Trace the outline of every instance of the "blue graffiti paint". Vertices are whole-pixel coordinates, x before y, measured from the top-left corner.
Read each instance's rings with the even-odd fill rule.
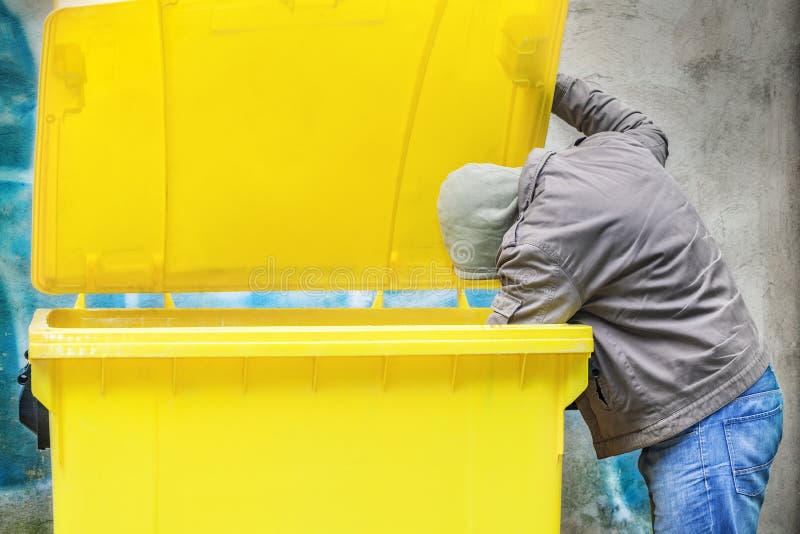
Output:
[[[491,288],[491,290],[466,290],[466,296],[471,307],[489,307],[498,291]]]
[[[0,167],[26,167],[30,165],[32,151],[34,118],[36,101],[36,65],[19,19],[10,12],[4,3],[0,2],[0,148]]]
[[[0,351],[2,366],[0,391],[5,402],[0,406],[0,426],[3,430],[0,436],[0,456],[3,460],[0,464],[0,487],[24,481],[24,466],[14,460],[19,460],[20,452],[17,447],[19,442],[11,433],[11,428],[14,423],[13,403],[6,402],[9,397],[13,398],[11,384],[13,373],[10,362],[14,360],[7,355],[16,351],[16,337],[13,331],[8,331],[8,327],[13,323],[11,304],[5,287],[0,286],[0,323],[3,327],[2,338],[0,338]]]
[[[456,292],[452,290],[432,290],[426,291],[388,291],[384,293],[384,305],[388,308],[400,308],[417,307],[421,308],[440,307],[455,307],[457,302]]]
[[[4,3],[0,2],[0,459],[0,487],[12,486],[47,477],[48,471],[48,457],[39,453],[30,433],[18,423],[16,374],[21,365],[25,342],[24,337],[31,310],[39,300],[30,287],[29,278],[30,246],[30,207],[31,203],[30,168],[32,152],[37,78],[36,66],[19,18],[10,12]]]
[[[21,366],[26,324],[30,310],[34,305],[31,293],[28,272],[28,247],[29,225],[20,222],[29,220],[30,200],[30,185],[0,181],[0,256],[0,459],[0,487],[21,484],[47,475],[46,457],[38,453],[31,434],[18,423],[17,397],[19,389],[15,379],[17,372]]]
[[[642,519],[649,517],[649,500],[646,487],[637,466],[639,450],[614,457],[600,462],[601,468],[602,491],[605,513],[610,519],[610,523],[620,527],[625,526],[627,532],[640,532],[649,525]]]
[[[638,470],[638,464],[639,452],[635,451],[614,458],[620,481],[621,497],[628,507],[637,515],[649,515],[649,499],[645,483]]]

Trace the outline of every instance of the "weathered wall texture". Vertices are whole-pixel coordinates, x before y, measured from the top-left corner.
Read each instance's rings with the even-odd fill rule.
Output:
[[[784,389],[786,401],[784,442],[769,487],[761,533],[800,532],[800,475],[798,468],[800,437],[800,363],[800,302],[797,291],[800,274],[800,100],[800,2],[793,0],[571,0],[561,65],[563,71],[597,80],[602,86],[652,115],[670,135],[671,153],[668,167],[700,211],[719,242],[758,323]],[[52,298],[35,293],[29,283],[32,118],[42,22],[51,5],[50,0],[0,0],[0,533],[50,532],[49,455],[36,452],[33,438],[16,423],[16,374],[26,342],[26,328],[34,308],[70,306],[70,297]],[[588,432],[577,412],[567,413],[562,531],[580,533],[649,532],[649,507],[643,483],[636,469],[637,452],[598,462],[594,457]],[[241,295],[183,297],[182,305],[274,306],[279,305],[366,306],[370,301],[369,294],[331,295],[326,297]],[[428,294],[411,297],[390,297],[395,305],[455,305],[453,295]],[[158,298],[117,295],[92,299],[92,306],[157,305]],[[548,143],[553,149],[568,145],[576,134],[555,118]],[[483,295],[484,306],[492,295]]]
[[[650,114],[668,133],[671,153],[667,167],[699,210],[722,249],[724,257],[734,273],[773,360],[786,399],[783,445],[774,466],[760,525],[761,533],[800,532],[800,418],[800,347],[797,340],[800,333],[800,145],[800,3],[795,0],[571,0],[561,60],[561,70],[580,76],[594,78],[606,89]],[[568,455],[565,464],[565,496],[574,494],[580,503],[609,507],[609,483],[601,493],[579,478],[579,466],[592,470],[597,468]],[[598,517],[576,517],[573,510],[565,509],[565,532],[607,531],[614,525],[603,525]],[[556,149],[574,139],[574,132],[554,119],[547,144]],[[581,430],[571,433],[573,451],[584,446],[588,436]],[[636,502],[622,500],[615,513]]]

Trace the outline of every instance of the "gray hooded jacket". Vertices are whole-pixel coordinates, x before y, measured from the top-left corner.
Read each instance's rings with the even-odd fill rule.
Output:
[[[552,112],[586,135],[571,148],[555,153],[537,149],[529,156],[518,183],[518,216],[504,236],[496,263],[502,288],[493,302],[489,324],[574,322],[593,326],[596,349],[590,360],[589,386],[576,402],[591,431],[597,455],[601,458],[652,445],[672,436],[723,407],[752,385],[768,367],[768,359],[759,346],[758,332],[718,248],[701,219],[664,166],[668,153],[666,136],[648,117],[580,80],[559,75]]]

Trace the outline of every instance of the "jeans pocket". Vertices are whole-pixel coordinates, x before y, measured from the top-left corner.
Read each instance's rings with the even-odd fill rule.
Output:
[[[774,459],[782,437],[783,417],[783,407],[780,391],[776,390],[774,395],[767,397],[762,394],[752,397],[761,397],[754,404],[757,412],[723,420],[723,422],[736,493],[749,496],[757,496],[764,492],[769,478],[769,469]],[[748,398],[744,397],[737,402],[739,408],[744,408],[746,413],[747,404],[738,404]],[[771,402],[772,408],[764,410],[764,403],[768,398]]]

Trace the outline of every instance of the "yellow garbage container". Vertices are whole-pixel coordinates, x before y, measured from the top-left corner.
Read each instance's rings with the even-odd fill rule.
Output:
[[[559,526],[564,407],[586,387],[591,329],[575,325],[484,326],[489,309],[384,309],[381,291],[466,287],[454,274],[437,229],[435,206],[439,183],[449,171],[472,160],[519,166],[530,148],[544,141],[567,2],[556,0],[414,0],[140,0],[56,11],[47,19],[43,46],[34,184],[33,284],[48,293],[166,293],[164,309],[39,309],[29,329],[34,393],[51,412],[54,523],[56,532],[555,532]],[[175,309],[167,293],[194,291],[376,290],[376,303],[371,309]]]

